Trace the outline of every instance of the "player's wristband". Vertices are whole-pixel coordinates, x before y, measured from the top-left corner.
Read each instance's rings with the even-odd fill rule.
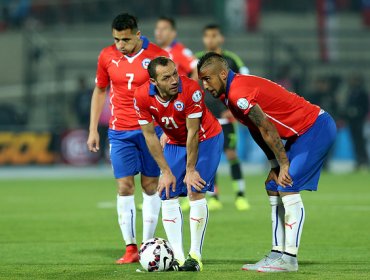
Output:
[[[271,164],[271,169],[279,167],[279,164],[277,160],[275,159],[271,159],[273,160],[269,160],[270,166]]]

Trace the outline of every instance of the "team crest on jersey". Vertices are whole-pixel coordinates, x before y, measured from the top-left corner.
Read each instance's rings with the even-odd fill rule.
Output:
[[[174,104],[175,109],[178,111],[183,111],[184,109],[184,103],[180,101],[175,101]]]
[[[194,92],[192,96],[192,100],[195,102],[199,102],[202,98],[202,93],[198,90]]]
[[[239,98],[237,101],[237,106],[241,109],[243,110],[248,109],[249,105],[249,103],[247,99],[243,98]]]
[[[149,64],[151,60],[149,58],[145,58],[144,60],[143,58],[142,65],[144,69],[147,69]]]

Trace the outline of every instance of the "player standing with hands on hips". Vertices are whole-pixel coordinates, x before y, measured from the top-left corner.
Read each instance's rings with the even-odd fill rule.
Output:
[[[203,56],[198,63],[198,73],[205,90],[223,102],[230,110],[237,120],[248,127],[254,139],[264,152],[271,163],[271,169],[265,183],[271,207],[272,229],[272,250],[267,256],[255,264],[247,264],[243,266],[243,270],[257,270],[261,272],[281,272],[298,271],[297,255],[305,218],[305,211],[300,192],[304,190],[316,191],[323,163],[336,138],[336,126],[334,121],[328,113],[297,95],[288,91],[274,82],[257,76],[236,74],[230,70],[226,61],[221,55],[211,52]],[[281,139],[287,140],[285,148]]]
[[[123,257],[117,260],[116,264],[138,262],[138,255],[135,224],[136,220],[136,211],[134,199],[134,191],[135,187],[134,176],[141,172],[141,184],[143,191],[143,241],[153,238],[157,223],[160,209],[160,199],[157,193],[158,178],[160,171],[158,166],[148,151],[141,129],[137,122],[137,118],[133,103],[134,90],[148,80],[149,76],[147,70],[150,60],[160,55],[167,56],[166,52],[157,46],[149,42],[147,38],[143,37],[138,29],[136,18],[128,14],[120,14],[112,22],[112,33],[114,40],[114,44],[103,49],[99,55],[96,76],[96,84],[93,94],[91,104],[90,131],[87,144],[90,151],[95,152],[99,149],[98,121],[104,105],[106,88],[110,86],[110,107],[111,111],[110,128],[108,133],[110,144],[110,154],[114,175],[118,185],[117,208],[119,224],[126,246],[126,251]],[[162,130],[156,126],[156,137],[160,137]]]
[[[176,262],[172,270],[191,271],[202,271],[201,253],[208,219],[208,209],[205,197],[206,192],[213,190],[215,176],[223,148],[223,133],[220,125],[214,116],[209,112],[204,103],[204,94],[197,82],[185,76],[179,76],[174,62],[166,57],[158,57],[150,62],[148,69],[151,80],[136,90],[134,103],[148,148],[161,169],[161,176],[159,180],[158,191],[162,199],[162,218],[167,237],[174,250]],[[183,217],[178,197],[189,196],[190,204],[190,220],[191,248],[188,256],[185,260],[182,238]],[[169,140],[165,146],[163,151],[159,140],[155,133],[154,120],[162,127]]]

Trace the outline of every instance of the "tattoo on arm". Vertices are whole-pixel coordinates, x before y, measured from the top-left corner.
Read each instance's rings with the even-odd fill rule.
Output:
[[[266,143],[273,152],[276,158],[281,165],[287,163],[288,163],[288,158],[284,146],[276,128],[273,123],[270,122],[261,108],[257,105],[256,105],[249,110],[248,116],[250,119],[257,127],[260,131],[263,138]]]

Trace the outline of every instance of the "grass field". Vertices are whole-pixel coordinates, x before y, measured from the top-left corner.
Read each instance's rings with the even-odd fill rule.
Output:
[[[82,179],[0,180],[0,279],[181,279],[190,278],[207,279],[370,279],[370,175],[361,173],[340,175],[323,174],[318,193],[303,193],[306,210],[306,220],[299,257],[301,270],[297,273],[275,275],[241,271],[242,263],[259,260],[270,248],[270,212],[267,198],[262,186],[264,178],[260,176],[247,176],[248,196],[253,208],[247,212],[237,212],[233,205],[233,194],[227,177],[221,177],[220,181],[224,210],[211,213],[204,248],[204,271],[200,273],[137,273],[138,264],[119,266],[113,264],[115,259],[121,256],[123,252],[122,238],[117,222],[115,206],[115,185],[113,179]],[[161,222],[159,224],[156,236],[165,237]],[[137,235],[141,237],[140,213],[138,213]],[[189,248],[189,237],[185,241],[185,249]],[[188,231],[188,221],[184,229]]]

